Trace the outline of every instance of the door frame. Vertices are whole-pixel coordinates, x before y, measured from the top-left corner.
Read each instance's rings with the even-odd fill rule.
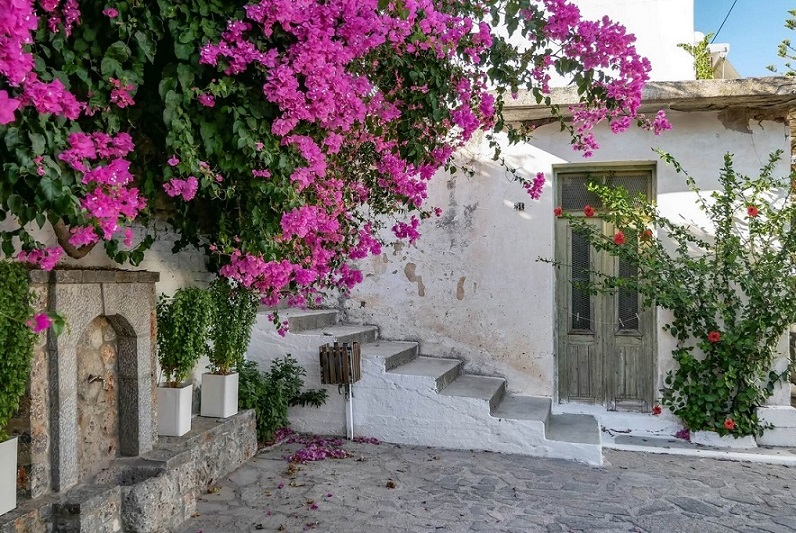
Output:
[[[649,193],[652,200],[657,200],[657,161],[613,162],[565,163],[552,165],[554,200],[556,206],[562,206],[561,181],[563,175],[582,174],[586,173],[631,172],[635,171],[649,173],[650,178]],[[561,404],[561,357],[562,336],[567,334],[568,322],[562,322],[558,299],[562,277],[557,265],[554,275],[552,301],[554,309],[552,314],[554,322],[554,403]],[[649,375],[649,395],[647,399],[650,409],[658,397],[659,364],[658,343],[658,333],[659,329],[657,307],[650,309],[652,313],[649,344],[651,352]],[[557,225],[555,219],[552,227],[553,249],[556,261],[561,256],[562,246],[567,245],[558,238]],[[613,385],[615,378],[607,376],[606,357],[602,355],[600,372],[604,386]],[[615,410],[617,406],[611,406],[607,391],[601,402],[596,402],[592,405],[602,404],[607,410]],[[569,296],[569,283],[563,291]],[[595,257],[592,256],[591,260],[593,269]],[[601,346],[603,354],[607,351]]]

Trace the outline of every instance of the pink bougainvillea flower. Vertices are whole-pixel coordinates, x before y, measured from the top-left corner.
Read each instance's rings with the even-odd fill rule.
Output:
[[[721,340],[721,336],[719,331],[710,331],[708,334],[708,338],[709,342],[713,343],[717,343]]]
[[[563,214],[563,209],[560,207],[555,207],[554,210],[554,215],[557,217],[561,217]]]
[[[36,314],[33,318],[28,321],[27,324],[33,331],[34,333],[38,333],[47,330],[53,323],[51,319],[45,314]]]
[[[593,217],[595,213],[595,211],[593,207],[587,204],[584,208],[583,213],[584,211],[585,216],[589,217]]]
[[[215,98],[211,95],[202,93],[197,96],[197,99],[201,105],[211,108],[215,106]]]
[[[660,415],[662,412],[662,407],[659,405],[657,404],[653,406],[652,410],[652,414],[656,416]]]
[[[167,160],[168,165],[173,166],[171,167],[177,166],[180,162],[180,160],[175,156],[173,156]]]
[[[727,418],[724,422],[724,428],[730,431],[734,430],[735,426],[735,422],[730,418]]]
[[[622,231],[617,231],[613,238],[613,241],[615,245],[623,245],[625,242],[625,236]]]
[[[20,101],[14,98],[10,98],[7,92],[3,90],[0,90],[0,124],[5,125],[15,121],[16,119],[15,112],[20,106]]]
[[[167,183],[163,185],[164,190],[169,196],[174,197],[181,196],[186,201],[192,200],[196,195],[198,188],[198,182],[197,178],[193,176],[190,176],[185,180],[173,178]]]
[[[258,142],[254,144],[257,151],[261,151],[264,147],[264,145],[262,142]]]
[[[759,211],[757,207],[753,205],[751,205],[747,207],[747,213],[750,218],[754,218],[758,216],[759,215]]]
[[[538,172],[536,176],[532,183],[528,182],[524,183],[524,187],[531,198],[537,201],[541,196],[546,179],[544,173]]]
[[[117,17],[119,13],[115,8],[107,8],[102,11],[102,12],[105,16],[112,19]]]

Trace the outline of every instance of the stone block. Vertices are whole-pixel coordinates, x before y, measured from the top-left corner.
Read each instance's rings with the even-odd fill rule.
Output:
[[[47,284],[50,279],[50,272],[41,270],[31,270],[28,274],[28,278],[31,284]]]
[[[116,278],[116,271],[106,270],[85,270],[83,273],[83,283],[114,283]]]
[[[83,277],[83,270],[53,270],[54,280],[56,284],[78,284],[82,283]]]
[[[115,533],[122,531],[122,525],[121,514],[122,510],[121,487],[104,485],[88,485],[73,490],[67,493],[63,501],[53,505],[53,512],[56,531],[72,532]]]
[[[135,335],[149,335],[151,327],[150,320],[151,311],[155,308],[155,299],[154,286],[150,284],[139,284],[135,283],[117,284],[103,284],[103,306],[105,313],[116,327],[113,316],[118,315],[128,322]],[[116,328],[118,333],[122,336],[123,332]]]

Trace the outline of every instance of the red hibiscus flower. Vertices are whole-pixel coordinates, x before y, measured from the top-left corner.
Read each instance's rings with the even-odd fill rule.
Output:
[[[558,217],[562,216],[563,212],[563,209],[560,207],[555,207],[554,210],[554,214],[557,218]]]
[[[653,235],[652,230],[648,229],[646,229],[641,235],[641,240],[643,241],[647,241],[651,240]]]
[[[594,208],[589,205],[586,205],[584,209],[584,213],[587,217],[591,217],[594,216],[595,212]]]
[[[652,414],[656,416],[661,414],[662,413],[662,409],[661,406],[656,404],[656,405],[653,406],[652,410]]]
[[[758,216],[759,212],[758,208],[753,205],[751,205],[747,207],[747,213],[750,218],[754,218]]]
[[[614,235],[613,240],[614,244],[619,245],[621,245],[625,243],[625,237],[623,233],[624,232],[619,231]]]
[[[721,337],[720,333],[717,331],[713,331],[709,332],[708,337],[709,342],[714,343],[716,343],[720,341]]]
[[[735,423],[731,418],[727,418],[724,422],[724,426],[726,430],[732,431],[735,427]]]

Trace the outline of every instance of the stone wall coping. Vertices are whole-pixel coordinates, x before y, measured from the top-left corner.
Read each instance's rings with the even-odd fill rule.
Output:
[[[697,80],[654,82],[647,83],[643,91],[641,111],[649,113],[662,109],[680,111],[719,111],[731,109],[747,109],[762,110],[772,117],[784,118],[792,107],[796,107],[796,80],[792,77],[775,77],[746,78],[725,80]],[[507,122],[552,120],[548,107],[537,103],[534,95],[528,91],[520,91],[516,99],[506,98],[504,116]],[[578,105],[577,87],[571,86],[551,89],[551,103],[559,106],[563,116],[572,116],[568,107]]]
[[[55,269],[51,271],[30,270],[28,275],[31,283],[36,284],[46,284],[50,283],[63,284],[119,283],[124,284],[134,283],[141,284],[151,284],[160,281],[160,273],[143,270],[138,271],[103,269]]]

